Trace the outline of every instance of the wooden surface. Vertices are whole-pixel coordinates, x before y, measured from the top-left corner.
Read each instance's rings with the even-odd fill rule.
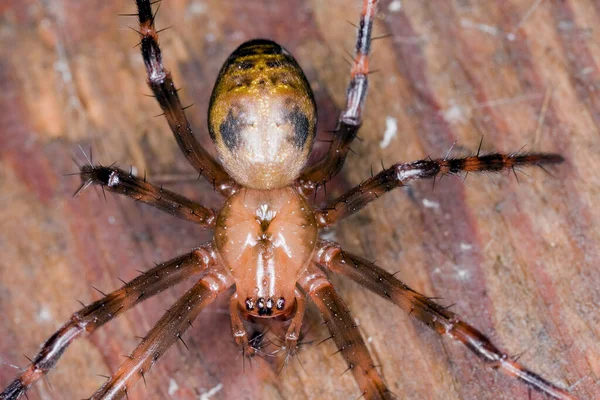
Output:
[[[383,1],[375,33],[392,36],[375,42],[371,65],[379,72],[372,75],[365,122],[346,168],[327,193],[333,196],[368,176],[371,167],[430,156],[443,156],[457,139],[452,155],[475,151],[482,135],[484,150],[508,151],[522,149],[561,152],[568,161],[547,174],[537,168],[513,175],[443,179],[433,190],[429,181],[389,194],[330,233],[349,250],[375,260],[416,289],[442,300],[510,353],[523,353],[521,361],[539,374],[572,389],[580,399],[600,399],[600,246],[600,208],[597,203],[600,185],[600,69],[600,5],[592,0],[518,0],[504,1]],[[148,97],[142,61],[135,46],[134,20],[116,15],[134,11],[132,1],[4,0],[0,8],[0,387],[8,383],[42,342],[79,307],[77,301],[90,302],[100,296],[90,285],[109,291],[156,262],[168,259],[210,238],[190,224],[114,195],[106,201],[92,189],[75,199],[70,196],[79,184],[72,158],[84,159],[77,145],[92,146],[95,160],[148,171],[149,180],[164,174],[193,172],[179,152],[154,100]],[[344,58],[353,45],[355,30],[345,21],[358,21],[359,1],[317,1],[273,2],[164,0],[158,18],[158,27],[174,26],[161,36],[167,68],[172,69],[184,103],[196,103],[188,113],[202,142],[209,146],[205,117],[210,90],[222,62],[240,42],[257,36],[278,40],[298,58],[314,88],[320,109],[319,131],[331,129],[343,100],[348,68]],[[264,361],[244,370],[230,336],[225,298],[201,316],[184,338],[191,350],[176,345],[147,376],[147,389],[140,383],[129,395],[129,399],[354,399],[359,394],[340,356],[333,356],[333,343],[307,346],[281,375]],[[392,306],[347,281],[334,280],[350,306],[389,385],[400,399],[527,399],[526,387],[485,367],[461,346],[442,339]],[[110,374],[163,312],[185,288],[180,286],[146,302],[104,328],[72,345],[49,377],[30,390],[29,399],[77,399],[90,395],[104,380],[95,374]],[[220,204],[207,184],[178,183],[169,187],[212,206]],[[319,341],[328,336],[312,310],[308,340]],[[384,132],[397,123],[397,132],[384,141]],[[545,398],[532,392],[531,399]]]

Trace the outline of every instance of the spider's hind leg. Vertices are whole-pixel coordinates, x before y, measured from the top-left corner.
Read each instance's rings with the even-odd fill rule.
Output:
[[[147,71],[147,81],[162,110],[180,148],[191,165],[210,182],[214,185],[216,191],[226,196],[232,194],[238,186],[223,168],[194,137],[192,129],[185,114],[185,109],[181,104],[170,72],[163,67],[161,51],[158,42],[158,33],[155,28],[154,21],[155,15],[152,11],[152,2],[148,0],[136,0],[138,11],[140,42],[141,51]]]
[[[327,154],[314,165],[306,168],[298,179],[297,184],[305,193],[316,190],[316,186],[333,178],[341,169],[352,144],[362,123],[363,113],[368,87],[368,81],[369,67],[368,60],[371,44],[371,40],[374,19],[377,11],[377,0],[364,0],[357,35],[354,58],[351,69],[351,78],[346,91],[346,105],[340,116],[336,127],[333,133],[333,139]]]

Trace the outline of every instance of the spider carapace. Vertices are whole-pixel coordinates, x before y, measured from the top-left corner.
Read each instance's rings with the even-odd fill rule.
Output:
[[[213,184],[215,191],[226,199],[220,210],[213,210],[116,167],[88,164],[81,167],[82,186],[78,192],[95,183],[105,190],[124,195],[214,231],[214,239],[185,254],[154,267],[103,298],[79,310],[45,342],[28,367],[0,393],[0,399],[16,399],[54,366],[73,339],[91,332],[146,299],[193,276],[196,282],[163,316],[120,367],[91,398],[108,399],[123,398],[170,346],[180,339],[197,315],[220,294],[235,288],[230,300],[231,329],[236,343],[248,358],[258,354],[243,319],[259,322],[275,318],[287,322],[280,350],[291,356],[297,353],[307,297],[319,308],[332,338],[357,382],[359,392],[367,399],[388,399],[394,397],[372,359],[358,326],[326,274],[337,272],[396,305],[437,332],[463,344],[487,364],[556,399],[575,399],[570,393],[524,367],[453,312],[417,292],[380,267],[344,250],[336,243],[318,238],[319,231],[360,210],[384,193],[414,181],[467,172],[494,172],[526,166],[561,163],[561,155],[544,153],[478,154],[461,158],[428,159],[393,165],[321,207],[310,202],[319,187],[339,173],[361,123],[368,85],[368,57],[377,0],[364,0],[345,105],[340,115],[328,152],[312,165],[306,165],[316,130],[316,105],[308,82],[294,58],[276,42],[259,39],[243,43],[226,61],[215,84],[209,108],[208,127],[222,163],[217,162],[195,139],[170,73],[164,68],[150,0],[137,0],[140,46],[146,69],[148,83],[161,108],[181,150],[193,167]]]

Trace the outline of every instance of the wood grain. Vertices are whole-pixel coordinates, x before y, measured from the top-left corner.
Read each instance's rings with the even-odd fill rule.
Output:
[[[376,41],[371,64],[379,72],[372,75],[366,120],[342,175],[327,191],[332,197],[369,176],[370,168],[430,156],[443,156],[458,139],[452,154],[475,151],[482,135],[484,150],[513,151],[521,148],[562,153],[568,161],[551,172],[528,170],[515,176],[469,176],[465,183],[456,178],[444,179],[432,189],[430,181],[392,192],[329,233],[349,250],[375,260],[416,289],[441,300],[511,353],[524,352],[520,360],[533,370],[573,390],[580,399],[600,399],[600,253],[600,207],[596,206],[600,189],[600,69],[600,5],[592,0],[384,1],[383,2],[375,33],[392,36]],[[136,22],[116,15],[134,11],[130,1],[10,0],[0,3],[0,349],[0,387],[8,383],[38,347],[83,302],[99,298],[91,284],[106,292],[121,286],[117,278],[132,279],[139,270],[186,251],[211,237],[192,225],[125,199],[88,192],[72,199],[79,179],[63,175],[78,170],[70,158],[84,159],[77,145],[93,148],[95,160],[148,171],[149,180],[163,174],[193,172],[179,152],[154,100],[148,96],[136,34],[125,27]],[[357,21],[359,1],[269,1],[165,0],[158,17],[158,27],[174,26],[161,35],[166,67],[171,69],[185,102],[195,104],[188,114],[201,141],[210,147],[205,120],[209,95],[221,63],[240,42],[257,36],[278,40],[297,57],[313,86],[319,104],[319,131],[331,130],[344,97],[348,66],[343,59],[354,44],[354,29],[345,21]],[[230,337],[225,298],[201,316],[184,338],[190,349],[174,347],[130,394],[130,399],[354,399],[358,391],[340,356],[333,356],[333,343],[307,346],[281,375],[262,360],[245,370]],[[527,388],[483,366],[462,347],[437,336],[390,305],[347,281],[334,280],[353,312],[392,391],[405,399],[527,399]],[[46,382],[35,384],[29,399],[74,399],[89,396],[117,366],[164,311],[185,288],[181,287],[152,299],[97,332],[73,344]],[[219,205],[208,184],[178,183],[171,188],[211,206]],[[312,309],[309,338],[319,341],[328,335]],[[397,126],[396,134],[384,140],[384,131]]]

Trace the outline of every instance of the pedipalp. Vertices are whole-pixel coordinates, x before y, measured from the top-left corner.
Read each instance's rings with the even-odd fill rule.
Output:
[[[298,347],[298,343],[300,339],[303,320],[304,320],[306,305],[305,295],[296,288],[295,293],[296,309],[286,333],[284,341],[284,347],[287,354],[286,357],[286,362],[288,357],[296,355],[299,350]]]
[[[229,309],[232,333],[235,343],[242,351],[242,357],[254,357],[256,350],[256,348],[252,346],[250,336],[243,323],[242,316],[239,307],[238,293],[234,293],[230,299]]]

